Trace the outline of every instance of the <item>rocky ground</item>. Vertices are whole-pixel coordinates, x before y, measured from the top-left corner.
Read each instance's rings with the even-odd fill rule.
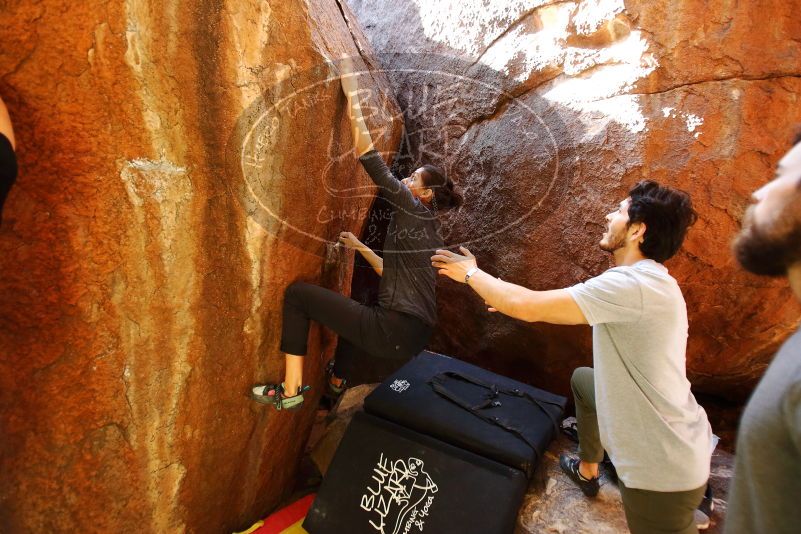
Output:
[[[559,454],[563,452],[575,453],[576,445],[562,434],[549,448],[529,487],[519,514],[516,534],[556,533],[561,534],[606,534],[627,532],[626,524],[619,489],[606,473],[602,474],[602,486],[598,497],[593,500],[586,499],[580,491],[561,471],[558,465]],[[709,529],[704,532],[716,534],[722,532],[722,522],[726,507],[726,494],[733,467],[733,456],[725,451],[717,451],[713,458],[711,483],[715,497],[715,508]]]
[[[551,445],[530,484],[519,513],[515,534],[538,534],[542,533],[571,534],[607,534],[628,532],[618,488],[607,472],[602,474],[602,486],[598,497],[592,500],[586,499],[560,470],[558,464],[559,453],[575,451],[576,445],[562,434]],[[348,390],[334,412],[320,410],[307,447],[307,455],[303,464],[307,474],[303,482],[306,492],[320,482],[319,473],[325,473],[337,447],[353,414],[362,409],[364,397],[372,391],[375,385],[363,385]],[[733,455],[719,449],[713,457],[711,482],[715,497],[715,510],[708,533],[715,534],[722,532],[722,519],[725,514],[727,490],[733,467]]]

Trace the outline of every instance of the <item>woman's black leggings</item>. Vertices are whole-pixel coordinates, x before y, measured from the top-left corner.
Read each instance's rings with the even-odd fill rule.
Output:
[[[351,346],[378,358],[405,360],[419,353],[429,341],[433,328],[420,319],[412,315],[375,306],[365,306],[336,292],[307,283],[295,282],[287,288],[284,299],[281,351],[293,355],[306,355],[310,320],[314,320],[335,332]],[[337,377],[346,378],[351,375],[356,355],[340,347],[337,354],[334,371]]]

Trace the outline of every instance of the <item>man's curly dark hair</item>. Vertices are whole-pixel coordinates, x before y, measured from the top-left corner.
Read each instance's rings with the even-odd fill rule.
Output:
[[[629,192],[630,203],[628,209],[629,225],[642,222],[646,225],[644,240],[640,247],[642,255],[661,263],[673,257],[682,244],[688,230],[697,220],[698,216],[694,209],[689,195],[683,191],[662,186],[653,181],[643,180],[636,184]]]

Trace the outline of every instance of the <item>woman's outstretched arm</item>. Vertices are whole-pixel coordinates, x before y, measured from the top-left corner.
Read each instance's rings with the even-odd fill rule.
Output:
[[[375,151],[372,138],[363,116],[358,96],[359,89],[356,75],[353,70],[351,58],[343,57],[340,64],[342,89],[347,99],[347,107],[351,125],[356,153],[371,178],[379,187],[386,197],[395,207],[410,211],[414,210],[418,202],[410,190],[393,175],[380,155]]]
[[[369,131],[363,116],[358,96],[358,83],[351,59],[343,56],[340,63],[341,75],[341,84],[345,95],[347,99],[347,108],[352,130],[355,148],[359,157],[374,149],[373,142]]]

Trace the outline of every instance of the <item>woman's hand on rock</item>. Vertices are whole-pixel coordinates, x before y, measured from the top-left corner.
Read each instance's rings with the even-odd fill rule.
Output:
[[[361,242],[353,233],[344,231],[340,233],[338,242],[343,245],[357,250],[363,247],[363,245]]]

